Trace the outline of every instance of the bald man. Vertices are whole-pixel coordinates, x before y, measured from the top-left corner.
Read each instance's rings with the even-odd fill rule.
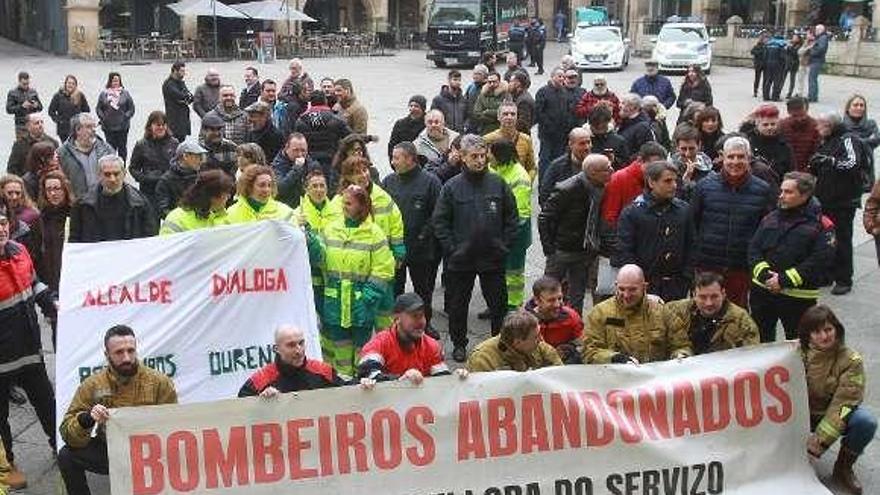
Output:
[[[258,396],[271,399],[281,393],[341,386],[346,384],[331,366],[320,361],[308,359],[305,352],[306,344],[303,330],[291,325],[280,325],[275,332],[276,355],[273,362],[264,366],[251,375],[239,391],[238,397]]]
[[[628,264],[621,267],[617,276],[615,297],[594,306],[587,318],[589,323],[583,353],[584,363],[595,364],[636,364],[661,361],[692,355],[690,342],[685,329],[677,324],[661,304],[649,300],[646,296],[647,283],[643,272],[637,265]]]
[[[578,174],[582,169],[583,160],[587,157],[592,147],[592,135],[590,130],[582,127],[576,127],[568,133],[568,153],[561,156],[550,162],[546,170],[539,171],[539,204],[543,207],[556,184]]]
[[[207,113],[215,108],[219,102],[219,91],[221,84],[219,72],[213,68],[209,68],[206,72],[204,83],[198,86],[193,95],[192,107],[199,117],[203,118]]]

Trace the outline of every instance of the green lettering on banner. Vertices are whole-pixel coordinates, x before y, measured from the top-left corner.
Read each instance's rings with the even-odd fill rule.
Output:
[[[250,371],[258,369],[274,360],[275,352],[275,344],[261,344],[227,349],[216,351],[210,351],[208,354],[209,368],[211,376],[216,376],[244,371]]]
[[[174,361],[175,354],[167,354],[165,355],[143,357],[141,361],[144,365],[162,373],[170,378],[174,378],[178,367]],[[91,376],[99,372],[105,368],[106,364],[91,367],[87,366],[79,367],[78,370],[79,382],[81,383]]]

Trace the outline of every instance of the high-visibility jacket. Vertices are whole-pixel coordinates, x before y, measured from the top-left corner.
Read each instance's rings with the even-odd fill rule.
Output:
[[[278,220],[290,222],[295,222],[295,217],[293,209],[283,203],[272,198],[269,199],[265,206],[257,212],[244,197],[238,196],[236,202],[228,209],[227,214],[228,222],[232,224],[254,222],[262,220]]]
[[[170,212],[162,222],[158,235],[166,235],[194,230],[208,228],[220,225],[226,225],[229,223],[225,209],[219,212],[211,211],[207,218],[199,217],[194,210],[178,207]]]
[[[406,253],[404,242],[404,226],[402,214],[391,196],[377,184],[373,183],[370,190],[370,195],[373,211],[372,217],[375,224],[379,226],[386,235],[391,250],[395,260],[403,260]],[[343,195],[339,194],[333,198],[330,205],[335,210],[334,214],[342,216],[343,206]]]
[[[373,327],[379,304],[391,293],[391,283],[394,277],[395,261],[388,244],[385,232],[369,217],[354,227],[343,218],[337,219],[326,226],[322,236],[324,255],[324,272],[325,284],[323,302],[323,324],[345,328],[357,327],[366,328]]]
[[[319,208],[309,199],[307,195],[304,195],[295,211],[297,217],[303,216],[306,222],[311,230],[320,234],[328,224],[333,220],[340,218],[342,213],[340,209],[331,207],[331,200],[326,200],[323,207]]]
[[[505,261],[505,274],[508,293],[508,308],[520,308],[525,301],[525,278],[524,273],[526,256],[526,252],[531,242],[531,178],[526,170],[516,161],[511,163],[491,166],[491,171],[501,177],[511,190],[515,199],[517,211],[517,232],[516,239]]]
[[[520,163],[513,162],[508,164],[494,165],[489,169],[498,175],[508,184],[514,195],[516,202],[518,218],[521,225],[525,220],[530,225],[531,213],[531,179],[528,173]]]

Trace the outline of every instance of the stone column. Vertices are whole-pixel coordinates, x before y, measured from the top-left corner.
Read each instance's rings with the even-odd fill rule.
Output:
[[[810,10],[810,0],[789,0],[786,4],[785,26],[802,26],[807,20]],[[875,16],[877,15],[875,8]]]
[[[701,17],[706,25],[721,24],[720,14],[721,0],[693,0],[691,12],[695,15]]]
[[[99,14],[100,9],[99,0],[68,0],[66,8],[67,18],[67,36],[68,54],[74,57],[92,59],[96,54],[100,31]]]
[[[182,36],[182,39],[190,39],[194,40],[198,38],[198,31],[197,16],[184,16],[179,18]]]
[[[363,0],[363,4],[367,11],[368,24],[367,28],[372,31],[379,32],[388,32],[389,24],[388,18],[389,10],[389,0]]]

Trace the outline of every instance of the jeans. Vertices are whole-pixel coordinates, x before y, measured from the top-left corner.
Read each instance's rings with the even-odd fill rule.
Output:
[[[53,388],[43,363],[24,366],[19,371],[6,375],[0,376],[0,433],[9,463],[14,462],[14,455],[12,447],[12,435],[8,419],[9,413],[9,390],[14,385],[18,385],[24,390],[37,415],[43,429],[49,439],[49,443],[54,449],[55,441],[55,397]]]
[[[58,465],[68,495],[90,495],[90,491],[85,474],[86,471],[107,475],[109,470],[107,447],[106,443],[93,437],[84,448],[72,448],[65,445],[58,454]]]
[[[491,320],[491,335],[496,335],[500,332],[502,321],[507,311],[507,293],[504,269],[489,272],[463,271],[451,271],[445,272],[445,305],[448,315],[448,321],[450,337],[455,347],[466,347],[468,342],[467,332],[468,314],[475,278],[479,275],[481,290],[490,310]]]
[[[829,217],[834,223],[835,227],[836,246],[834,263],[832,271],[834,280],[838,285],[847,286],[852,286],[853,268],[853,225],[855,213],[855,207],[847,208],[831,208],[827,209],[823,208],[823,213]]]
[[[819,78],[819,73],[823,64],[820,62],[810,63],[808,70],[808,100],[811,102],[818,102],[819,87],[818,76]]]
[[[588,283],[589,266],[594,257],[586,252],[564,252],[559,251],[547,257],[544,275],[552,277],[558,280],[563,284],[566,301],[578,314],[582,314],[585,296]]]
[[[865,448],[872,440],[877,429],[877,418],[861,405],[852,411],[846,420],[846,427],[843,434],[842,444],[859,456]]]

